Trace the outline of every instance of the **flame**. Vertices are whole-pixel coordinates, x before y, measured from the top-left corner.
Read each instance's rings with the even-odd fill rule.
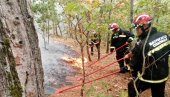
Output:
[[[75,67],[81,68],[82,70],[82,59],[80,58],[74,58],[67,55],[64,55],[62,58],[63,60]],[[87,58],[84,58],[84,63],[87,63]]]
[[[87,0],[87,2],[91,4],[93,0]]]

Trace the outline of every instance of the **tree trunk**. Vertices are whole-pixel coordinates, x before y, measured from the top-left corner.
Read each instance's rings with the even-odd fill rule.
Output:
[[[58,31],[58,29],[56,25],[55,27],[56,31],[55,29],[56,36],[59,36]]]
[[[68,34],[69,32],[69,37],[72,37],[70,38],[75,39],[73,32],[74,31],[70,30],[74,28],[72,23],[69,23],[69,29]]]
[[[132,25],[133,22],[133,0],[131,0],[130,3],[130,21]],[[130,32],[132,32],[132,28],[130,28]]]
[[[47,21],[47,32],[48,36],[47,34],[48,40],[48,45],[49,43],[50,31],[50,24],[48,19]]]
[[[86,44],[87,46],[86,47],[88,59],[90,61],[92,61],[89,50],[89,40],[88,42],[89,38],[89,31],[88,31],[87,35],[86,39],[87,37]]]
[[[109,49],[110,45],[109,47],[110,44],[110,33],[108,31],[107,37],[107,41],[106,45],[107,45],[106,49],[106,53],[110,53],[109,52],[110,47]],[[109,13],[109,20],[111,20],[112,10],[110,10]],[[111,0],[111,4],[113,1]]]
[[[62,35],[63,37],[62,32],[60,25],[58,23],[57,27],[58,26],[60,33],[61,37]]]
[[[1,40],[0,47],[0,97],[22,97],[22,91],[21,84],[18,77],[15,67],[14,56],[13,58],[12,52],[10,48],[9,37],[6,35],[7,31],[4,27],[3,29],[2,21],[0,19],[0,42]]]
[[[84,91],[85,79],[85,73],[84,60],[84,47],[81,43],[80,47],[81,45],[81,49],[82,61],[83,72],[83,76],[82,85],[80,95],[82,97],[84,97]]]
[[[56,36],[59,36],[58,31],[58,29],[56,23],[54,23],[54,31]]]
[[[46,30],[44,31],[43,32],[43,37],[42,35],[44,43],[44,48],[47,49],[47,48],[46,44],[47,46],[46,41],[46,33],[45,35]]]
[[[0,0],[0,32],[1,40],[3,44],[4,45],[0,44],[0,97],[44,97],[44,87],[43,82],[44,82],[42,65],[41,61],[40,50],[38,46],[38,39],[33,22],[33,18],[32,18],[30,9],[29,2],[25,0]]]
[[[98,61],[100,58],[100,43],[99,41],[99,45],[97,49],[98,55]]]
[[[110,43],[110,33],[108,31],[107,38],[106,49],[106,53],[109,53],[109,49],[110,45],[109,47]]]

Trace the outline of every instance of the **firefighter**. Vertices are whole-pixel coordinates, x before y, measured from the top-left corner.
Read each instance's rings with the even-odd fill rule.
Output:
[[[145,90],[150,88],[151,89],[152,97],[164,97],[165,89],[165,84],[168,78],[169,71],[168,62],[168,57],[170,50],[170,39],[168,35],[162,32],[158,32],[156,28],[151,26],[152,21],[152,17],[146,14],[141,14],[143,15],[138,15],[134,20],[134,26],[136,30],[136,34],[138,38],[134,48],[133,48],[129,54],[125,55],[125,58],[127,58],[131,57],[131,63],[130,65],[133,70],[132,74],[133,78],[128,84],[128,93],[129,97],[133,97],[140,96],[136,94],[138,93],[139,94]]]
[[[129,43],[133,41],[133,39],[134,35],[128,31],[126,30],[121,29],[117,23],[112,23],[109,28],[113,33],[112,32],[111,40],[110,51],[112,52],[119,47],[123,45],[127,42],[129,42]],[[128,53],[129,49],[129,45],[127,45],[122,48],[116,51],[116,58],[117,60],[124,57],[124,55]],[[126,65],[130,64],[129,63],[129,59],[125,59],[127,60],[121,60],[122,61],[117,62],[119,63],[120,71],[120,73],[124,73],[128,71],[127,68],[127,67],[128,66],[124,66],[124,61],[125,61]]]
[[[94,29],[92,32],[92,35],[90,36],[91,40],[90,41],[91,55],[95,54],[94,53],[94,51],[93,47],[96,46],[98,54],[98,59],[100,59],[100,47],[101,37],[99,33],[97,33]]]

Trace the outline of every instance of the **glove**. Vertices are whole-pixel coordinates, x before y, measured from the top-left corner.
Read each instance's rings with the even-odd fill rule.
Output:
[[[124,49],[129,50],[130,47],[128,46]]]
[[[129,54],[126,54],[124,57],[124,59],[128,59],[129,58]]]
[[[130,36],[127,41],[129,43],[131,43],[133,40],[132,36],[131,38]]]
[[[133,54],[131,50],[129,53],[124,56],[124,59],[130,58],[134,55]]]
[[[130,71],[131,71],[131,68],[129,64],[126,64],[127,70]]]
[[[113,52],[115,49],[115,47],[113,46],[110,47],[110,52]]]
[[[122,67],[120,69],[120,73],[125,73],[129,71],[127,66]]]

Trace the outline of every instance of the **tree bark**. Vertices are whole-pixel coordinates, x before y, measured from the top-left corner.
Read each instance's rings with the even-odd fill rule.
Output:
[[[0,31],[1,41],[2,41],[0,45],[0,97],[44,97],[44,87],[43,83],[44,81],[43,74],[43,70],[41,61],[40,50],[38,46],[38,39],[33,22],[33,20],[30,9],[29,2],[26,0],[0,0]]]
[[[47,34],[48,40],[48,44],[49,44],[50,32],[50,24],[48,19],[47,22],[47,31],[46,31],[48,35]]]
[[[89,44],[89,40],[88,42],[89,38],[89,31],[88,31],[87,35],[86,39],[87,37],[86,42],[87,47],[86,45],[86,47],[88,59],[90,61],[92,61],[90,54],[89,47],[90,47]]]
[[[109,49],[110,45],[109,47],[110,44],[110,33],[108,31],[107,35],[107,39],[106,48],[106,53],[110,53],[109,52],[110,47]]]
[[[135,1],[131,0],[130,3],[130,19],[131,25],[133,22],[133,2]],[[130,32],[132,32],[132,28],[130,28]]]
[[[61,37],[62,35],[63,37],[61,28],[58,22],[58,25],[57,25],[59,29]]]
[[[15,67],[14,56],[13,58],[12,52],[10,48],[9,37],[5,34],[7,30],[4,29],[2,23],[2,21],[0,21],[0,37],[1,35],[0,40],[1,40],[0,47],[0,97],[22,97],[22,91],[21,84],[18,77]]]
[[[84,97],[84,91],[85,79],[85,72],[84,59],[84,47],[81,43],[80,47],[81,45],[81,49],[82,61],[83,72],[83,76],[82,85],[80,95],[82,97]]]

